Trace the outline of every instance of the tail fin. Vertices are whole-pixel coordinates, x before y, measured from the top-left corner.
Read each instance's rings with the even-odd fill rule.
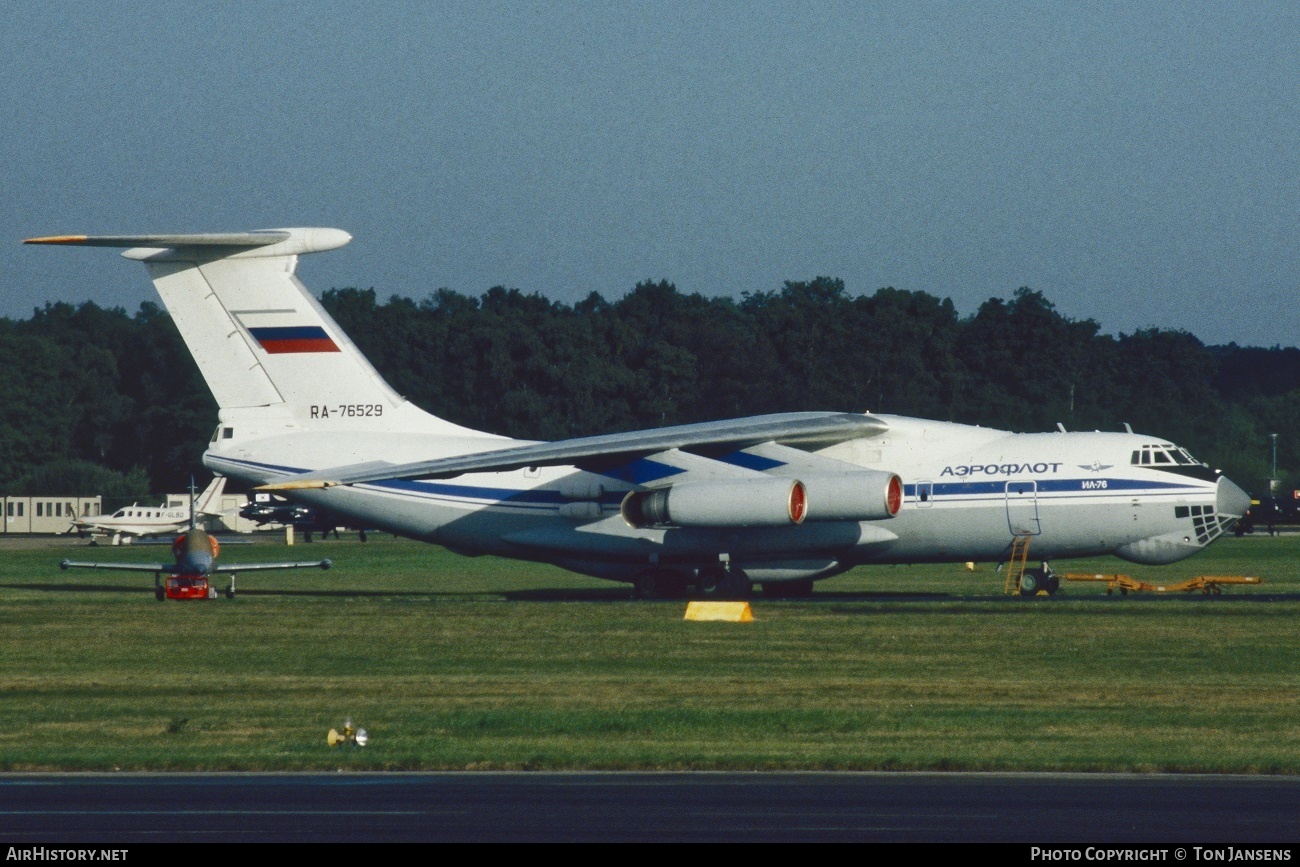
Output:
[[[25,243],[129,247],[122,256],[143,262],[219,406],[223,423],[247,420],[282,423],[285,427],[366,430],[399,430],[462,435],[476,433],[426,413],[396,394],[294,275],[299,255],[339,248],[352,239],[345,231],[321,228],[297,228],[240,233],[113,236],[59,236],[30,239]]]
[[[199,515],[212,516],[218,516],[222,514],[220,507],[221,499],[226,482],[226,476],[216,474],[212,481],[202,493],[195,497],[193,482],[191,480],[191,524]]]

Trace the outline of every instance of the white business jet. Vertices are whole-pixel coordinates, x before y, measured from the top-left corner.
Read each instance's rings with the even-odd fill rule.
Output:
[[[889,415],[813,412],[768,415],[550,442],[514,440],[458,426],[423,411],[393,391],[293,274],[300,255],[338,248],[352,239],[340,229],[300,228],[235,233],[35,238],[27,243],[129,247],[122,256],[143,262],[220,407],[220,421],[203,461],[210,469],[354,519],[364,525],[439,544],[468,555],[490,554],[555,564],[580,573],[632,583],[641,597],[683,594],[744,596],[756,582],[773,595],[806,595],[814,582],[862,564],[1009,560],[1014,546],[1030,545],[1041,567],[1025,572],[1020,592],[1057,589],[1050,560],[1111,554],[1142,564],[1167,564],[1194,554],[1217,537],[1250,506],[1247,493],[1171,442],[1138,433],[1057,432],[1025,434]]]

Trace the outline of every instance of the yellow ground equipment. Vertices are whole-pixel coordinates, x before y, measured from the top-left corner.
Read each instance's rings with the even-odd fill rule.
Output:
[[[1029,546],[1031,537],[1027,534],[1018,534],[1013,537],[1012,546],[1006,569],[1004,592],[1007,596],[1021,591],[1021,580],[1026,570]]]
[[[1219,595],[1222,591],[1222,585],[1262,584],[1261,578],[1250,576],[1199,576],[1179,583],[1167,585],[1156,585],[1147,583],[1122,574],[1091,574],[1067,573],[1064,579],[1072,581],[1091,581],[1106,582],[1108,596],[1117,590],[1123,595],[1140,592],[1170,593],[1198,591],[1206,595]]]

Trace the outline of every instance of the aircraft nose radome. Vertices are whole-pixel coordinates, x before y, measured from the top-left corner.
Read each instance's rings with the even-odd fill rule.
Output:
[[[1219,477],[1217,487],[1215,513],[1219,516],[1242,517],[1250,507],[1251,501],[1247,493],[1226,477]]]

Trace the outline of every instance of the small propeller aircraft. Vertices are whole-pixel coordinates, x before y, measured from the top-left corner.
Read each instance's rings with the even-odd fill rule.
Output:
[[[1172,563],[1202,550],[1245,512],[1251,502],[1246,492],[1169,440],[1131,431],[1022,433],[884,414],[837,412],[785,413],[544,442],[521,441],[466,428],[425,412],[392,390],[294,274],[300,255],[336,249],[352,239],[338,228],[291,228],[228,233],[42,237],[26,243],[130,248],[121,255],[144,264],[219,406],[219,423],[204,457],[205,467],[374,528],[430,542],[467,555],[492,554],[549,564],[633,585],[639,597],[690,595],[744,597],[756,582],[771,596],[811,594],[814,582],[863,564],[1026,560],[1030,542],[1041,566],[1019,578],[1022,595],[1060,588],[1048,560],[1113,554],[1143,564]]]
[[[215,598],[217,590],[210,586],[210,578],[217,574],[228,574],[231,581],[225,591],[227,598],[234,598],[236,573],[241,572],[304,568],[330,569],[331,561],[327,559],[317,561],[220,565],[216,562],[221,548],[217,538],[198,525],[194,517],[196,511],[191,507],[188,529],[175,538],[172,544],[173,563],[127,563],[74,561],[66,559],[60,562],[61,569],[82,568],[153,572],[155,576],[155,595],[158,601]],[[194,493],[191,485],[191,504],[193,507]]]
[[[226,481],[224,476],[216,475],[208,486],[195,498],[192,491],[188,500],[183,497],[171,497],[165,502],[157,506],[135,504],[121,508],[111,514],[76,519],[71,529],[79,533],[112,534],[112,545],[119,545],[124,538],[129,542],[131,538],[182,532],[195,514],[215,517],[221,515],[220,504]]]

